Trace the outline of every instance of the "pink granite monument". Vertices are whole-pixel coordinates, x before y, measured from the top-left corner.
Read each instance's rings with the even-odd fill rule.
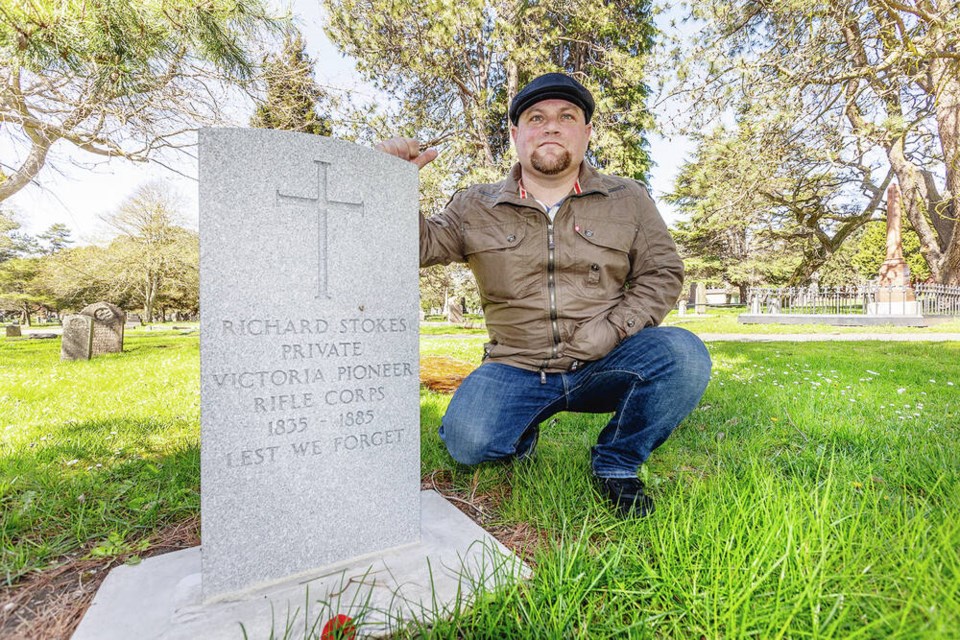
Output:
[[[886,257],[879,270],[879,289],[877,293],[875,312],[881,314],[906,314],[913,315],[918,313],[915,294],[911,286],[909,267],[903,257],[902,242],[902,216],[900,204],[900,190],[895,182],[889,186],[887,192],[887,226]]]

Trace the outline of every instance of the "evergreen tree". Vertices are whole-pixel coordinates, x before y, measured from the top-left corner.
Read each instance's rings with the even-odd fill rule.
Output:
[[[533,3],[510,0],[465,0],[460,2],[397,0],[323,0],[331,20],[326,30],[332,41],[346,54],[356,58],[359,72],[402,105],[393,123],[377,132],[382,138],[401,133],[426,141],[444,142],[443,154],[422,173],[424,182],[431,182],[430,173],[439,171],[445,176],[440,188],[446,192],[477,181],[498,180],[512,161],[507,123],[508,105],[520,87],[542,73],[559,71],[573,75],[592,91],[597,101],[589,160],[609,172],[644,180],[651,165],[644,133],[654,125],[644,103],[649,91],[643,80],[655,33],[650,0],[549,0]],[[427,193],[425,201],[442,203],[445,199]]]
[[[74,242],[70,237],[71,233],[68,227],[62,223],[55,223],[49,227],[47,231],[38,235],[37,239],[46,245],[41,248],[41,252],[46,255],[51,255],[60,252]]]
[[[317,113],[317,104],[325,99],[325,94],[317,84],[314,77],[314,63],[305,51],[305,44],[299,31],[291,30],[285,38],[282,50],[279,54],[269,57],[264,64],[264,78],[267,84],[265,101],[257,107],[256,112],[251,119],[251,126],[259,128],[281,129],[326,136],[331,135],[332,131],[329,121]]]
[[[20,190],[39,175],[55,142],[62,141],[90,154],[147,161],[161,149],[179,146],[183,132],[222,121],[223,88],[248,82],[258,71],[248,53],[281,24],[268,14],[264,0],[164,0],[160,2],[137,2],[110,0],[0,1],[0,6],[0,171],[0,202]]]

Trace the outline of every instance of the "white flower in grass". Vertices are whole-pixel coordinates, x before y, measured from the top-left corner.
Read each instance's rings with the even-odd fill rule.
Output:
[[[952,381],[948,381],[946,384],[949,386],[954,386],[954,383]]]
[[[896,390],[898,394],[903,394],[906,390],[906,388],[900,388]]]
[[[879,376],[880,374],[871,370],[866,370],[866,374],[867,373],[874,376]]]
[[[78,463],[80,461],[77,459],[72,459],[74,460],[67,461],[66,464],[68,466],[72,466]]]
[[[936,383],[936,380],[935,379],[931,379],[927,381],[934,384]]]

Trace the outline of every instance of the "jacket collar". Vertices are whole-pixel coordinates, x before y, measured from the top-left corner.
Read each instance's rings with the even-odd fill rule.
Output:
[[[532,196],[523,189],[521,177],[522,171],[519,163],[515,163],[506,178],[501,183],[501,187],[494,205],[505,203],[539,208]],[[602,179],[602,175],[585,160],[581,164],[577,182],[575,183],[573,195],[578,196],[594,193],[599,193],[605,196],[608,195],[608,190]]]

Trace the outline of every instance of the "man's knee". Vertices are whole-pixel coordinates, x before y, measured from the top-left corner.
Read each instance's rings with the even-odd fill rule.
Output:
[[[486,461],[496,459],[503,456],[496,455],[496,448],[493,435],[481,425],[460,420],[447,414],[443,419],[439,434],[449,453],[457,462],[467,465],[474,465]]]
[[[632,344],[624,345],[631,349],[636,349],[635,353],[640,369],[637,373],[646,378],[665,377],[683,388],[688,388],[693,392],[702,392],[709,380],[712,364],[709,353],[701,339],[689,331],[678,327],[657,327],[645,330],[631,339]],[[675,386],[675,390],[681,390]]]
[[[690,331],[677,327],[662,327],[666,341],[678,370],[693,383],[700,383],[703,387],[709,381],[712,365],[709,352],[701,339]]]

